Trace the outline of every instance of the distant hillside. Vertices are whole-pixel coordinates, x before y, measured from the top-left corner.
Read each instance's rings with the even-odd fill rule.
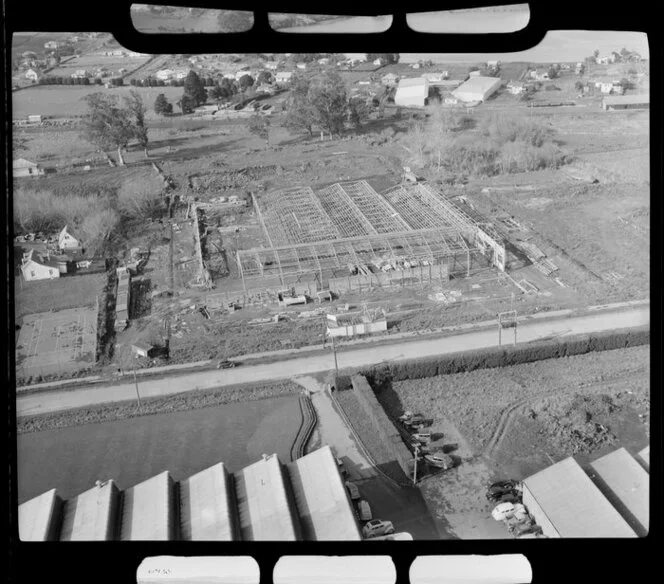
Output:
[[[306,26],[326,21],[333,21],[341,19],[349,18],[349,16],[330,15],[310,14],[269,13],[269,21],[272,28],[279,29],[301,26]]]

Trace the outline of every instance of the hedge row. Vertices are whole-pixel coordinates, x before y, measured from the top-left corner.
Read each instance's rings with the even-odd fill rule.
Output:
[[[514,346],[491,347],[484,349],[402,361],[397,361],[364,369],[358,373],[366,377],[372,387],[376,389],[386,382],[425,378],[471,371],[479,369],[503,367],[544,360],[584,354],[591,352],[620,349],[650,344],[650,329],[648,325],[638,328],[579,335],[560,340],[540,341]]]

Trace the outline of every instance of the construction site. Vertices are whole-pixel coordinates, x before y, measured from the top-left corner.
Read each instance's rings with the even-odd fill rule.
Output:
[[[336,183],[316,191],[309,187],[285,188],[260,195],[252,194],[252,201],[260,226],[263,243],[261,247],[237,250],[235,259],[244,292],[272,289],[311,294],[327,291],[337,294],[374,287],[413,286],[445,282],[457,276],[469,276],[474,267],[492,265],[504,272],[506,257],[504,238],[485,218],[470,215],[460,203],[445,196],[426,183],[404,183],[379,194],[364,180]]]

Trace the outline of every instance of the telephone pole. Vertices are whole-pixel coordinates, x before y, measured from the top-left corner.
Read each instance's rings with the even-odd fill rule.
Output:
[[[137,377],[135,368],[134,366],[133,373],[137,397],[139,412],[141,411],[141,403],[138,385],[137,381]]]
[[[336,348],[336,337],[332,335],[332,346],[334,358],[335,368],[335,374],[338,378],[338,364]]]

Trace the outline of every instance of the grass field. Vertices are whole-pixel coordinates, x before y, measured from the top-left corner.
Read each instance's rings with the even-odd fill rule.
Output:
[[[302,421],[298,396],[284,396],[180,412],[158,414],[132,419],[37,432],[19,435],[17,440],[18,480],[18,498],[20,503],[56,487],[63,498],[72,497],[93,486],[95,481],[113,478],[122,490],[168,469],[175,480],[180,480],[219,462],[224,462],[232,473],[257,460],[264,454],[277,453],[283,462],[290,462],[290,450]]]
[[[104,273],[58,278],[54,280],[25,282],[17,276],[15,282],[15,313],[17,321],[24,315],[39,313],[50,310],[55,311],[85,306],[96,308],[95,301],[97,296],[101,291],[106,281],[106,276]]]
[[[35,86],[14,93],[12,97],[12,113],[13,119],[24,118],[31,114],[40,114],[44,116],[61,117],[81,116],[86,112],[86,106],[82,99],[89,94],[101,91],[108,95],[126,96],[134,88],[142,97],[150,112],[157,96],[163,92],[170,101],[181,97],[183,91],[181,87],[137,87],[125,86],[107,90],[101,86],[92,86]]]
[[[80,308],[55,312],[28,315],[23,317],[16,348],[16,375],[18,379],[34,376],[41,376],[73,371],[92,366],[95,360],[97,321],[97,308]]]

